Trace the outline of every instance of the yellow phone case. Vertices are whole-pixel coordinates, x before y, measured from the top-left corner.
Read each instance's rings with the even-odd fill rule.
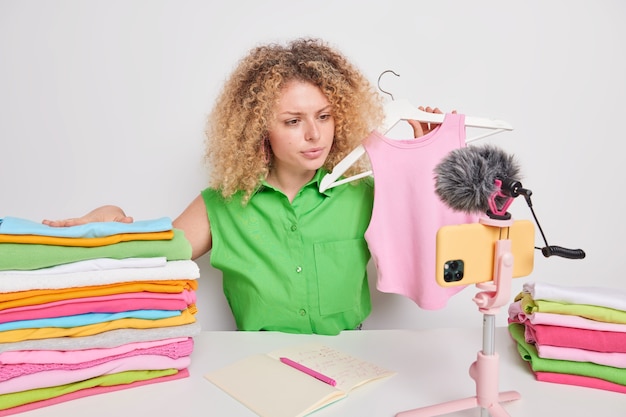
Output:
[[[527,276],[532,272],[534,265],[534,248],[535,230],[534,223],[528,220],[515,220],[509,228],[502,228],[476,223],[443,226],[438,231],[436,239],[436,280],[439,285],[444,287],[473,284],[492,281],[494,268],[495,244],[498,239],[511,239],[513,259],[513,278]]]

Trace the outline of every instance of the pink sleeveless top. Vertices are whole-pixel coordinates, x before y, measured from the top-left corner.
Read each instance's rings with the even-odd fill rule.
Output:
[[[415,139],[398,140],[387,138],[378,132],[373,132],[365,139],[363,144],[371,162],[374,179],[374,204],[371,220],[365,235],[377,272],[377,289],[383,292],[401,294],[411,299],[422,308],[431,310],[443,308],[451,296],[462,290],[464,286],[443,288],[435,281],[436,232],[443,225],[477,222],[478,216],[454,211],[446,206],[435,193],[434,168],[451,150],[465,146],[465,133],[464,114],[446,114],[442,124],[425,136]]]

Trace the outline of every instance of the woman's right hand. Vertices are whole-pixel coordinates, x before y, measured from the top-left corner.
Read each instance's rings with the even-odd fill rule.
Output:
[[[111,205],[106,205],[95,209],[81,217],[58,220],[50,220],[44,219],[41,223],[53,227],[66,227],[80,225],[93,222],[108,222],[112,221],[124,223],[133,223],[133,218],[125,214],[123,210],[119,207]]]
[[[436,123],[427,123],[421,122],[417,120],[407,120],[413,129],[414,134],[414,138],[418,138],[423,136],[429,133],[436,128],[440,124]],[[442,114],[443,112],[437,107],[433,108],[429,106],[427,107],[419,106],[418,109],[430,113]],[[458,112],[454,110],[450,113],[455,114]]]

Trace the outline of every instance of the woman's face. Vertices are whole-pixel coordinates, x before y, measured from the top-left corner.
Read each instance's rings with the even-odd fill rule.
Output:
[[[311,175],[324,164],[333,143],[335,126],[330,102],[318,87],[310,83],[298,81],[291,81],[286,85],[281,93],[275,109],[274,120],[270,127],[269,134],[269,139],[274,156],[273,169],[277,173],[299,175],[307,174]]]

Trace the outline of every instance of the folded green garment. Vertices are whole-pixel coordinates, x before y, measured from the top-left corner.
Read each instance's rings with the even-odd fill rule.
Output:
[[[517,347],[522,359],[528,362],[534,372],[547,372],[585,376],[597,378],[622,385],[626,385],[626,368],[619,368],[597,364],[589,362],[580,362],[540,358],[535,347],[525,341],[524,330],[524,325],[517,323],[511,323],[508,327],[510,334],[517,343]]]
[[[532,314],[537,312],[569,315],[578,316],[598,321],[611,323],[626,324],[626,311],[595,305],[568,303],[546,300],[534,300],[529,293],[525,293],[515,299],[521,299],[521,306],[526,314]]]
[[[191,246],[185,237],[182,230],[174,229],[174,237],[170,240],[164,240],[148,241],[142,240],[122,242],[110,245],[97,247],[77,247],[16,243],[0,243],[0,270],[33,270],[90,259],[105,258],[121,259],[130,258],[166,257],[168,261],[191,259]]]
[[[70,393],[98,386],[110,386],[124,384],[128,384],[138,381],[147,380],[177,373],[178,369],[168,369],[164,370],[155,370],[127,371],[104,375],[73,383],[58,386],[41,388],[18,392],[0,395],[0,410],[6,409],[18,406],[61,396]]]

